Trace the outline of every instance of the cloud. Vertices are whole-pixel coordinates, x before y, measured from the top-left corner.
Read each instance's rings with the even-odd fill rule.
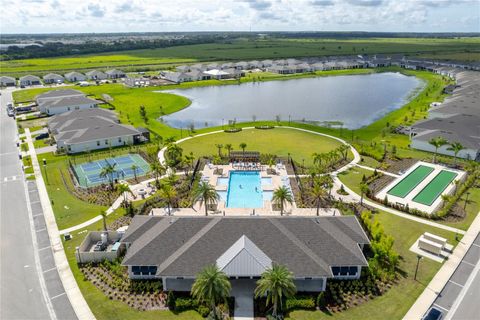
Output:
[[[130,2],[127,1],[121,4],[116,6],[115,11],[116,13],[120,13],[129,12],[133,9],[134,9],[134,5]]]
[[[347,0],[347,2],[353,5],[360,6],[366,6],[371,7],[380,6],[382,3],[383,5],[383,0]]]
[[[250,8],[254,9],[255,10],[262,11],[267,9],[271,7],[272,6],[271,2],[264,0],[245,0],[242,2],[248,3]]]
[[[87,7],[87,9],[90,15],[94,17],[104,17],[105,13],[105,9],[98,4],[89,4]]]
[[[331,0],[312,0],[310,4],[314,6],[333,6],[334,4],[335,3]]]

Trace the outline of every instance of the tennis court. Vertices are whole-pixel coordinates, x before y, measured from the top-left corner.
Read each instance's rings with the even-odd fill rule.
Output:
[[[392,188],[387,192],[388,194],[402,198],[406,196],[417,186],[434,170],[434,168],[427,166],[420,165],[415,169]]]
[[[121,179],[123,180],[132,178],[146,175],[151,170],[149,165],[139,154],[129,154],[116,157],[105,159],[79,164],[74,167],[74,171],[79,184],[83,187],[90,187],[105,183],[109,183],[109,177],[100,177],[103,168],[109,165],[114,166],[113,179]]]
[[[457,174],[453,172],[443,170],[439,173],[413,198],[413,201],[422,204],[429,206],[433,204],[435,201],[442,193],[452,181],[456,178]]]

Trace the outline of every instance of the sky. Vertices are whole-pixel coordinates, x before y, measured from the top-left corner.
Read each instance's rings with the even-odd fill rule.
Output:
[[[78,0],[0,0],[0,33],[65,33],[140,32],[203,31],[367,31],[392,32],[480,32],[480,0]]]

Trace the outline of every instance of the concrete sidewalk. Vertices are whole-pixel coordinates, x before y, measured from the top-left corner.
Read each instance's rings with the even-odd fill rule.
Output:
[[[28,145],[38,189],[41,205],[43,209],[44,217],[46,226],[49,236],[56,266],[65,291],[76,314],[79,319],[95,319],[78,286],[71,270],[65,254],[51,204],[41,172],[40,164],[39,164],[28,127],[25,131]]]
[[[422,318],[422,317],[428,310],[451,277],[460,263],[480,231],[480,211],[479,213],[451,255],[434,277],[417,300],[404,317],[405,320],[417,320]]]

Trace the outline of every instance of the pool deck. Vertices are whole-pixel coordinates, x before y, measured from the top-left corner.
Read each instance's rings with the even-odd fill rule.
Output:
[[[409,208],[414,208],[430,214],[441,207],[443,201],[441,198],[441,194],[449,194],[453,193],[455,189],[455,185],[454,181],[463,181],[466,176],[466,172],[445,167],[441,165],[423,162],[419,161],[414,165],[401,176],[390,183],[386,187],[376,194],[376,198],[383,199],[387,196],[390,203],[398,203],[406,206],[408,204]],[[422,204],[413,200],[419,193],[437,177],[442,171],[454,172],[456,175],[455,179],[449,183],[445,189],[438,196],[431,205]],[[412,172],[420,166],[425,166],[433,168],[433,171],[404,197],[398,197],[387,193]]]
[[[271,201],[264,201],[263,208],[226,208],[226,201],[220,200],[215,211],[209,210],[208,214],[215,216],[250,216],[254,215],[263,216],[280,216],[280,211],[273,211]],[[217,185],[218,178],[229,178],[229,171],[238,171],[239,169],[235,168],[231,165],[214,165],[210,164],[205,166],[201,172],[203,179],[213,186],[218,191],[227,191],[228,185]],[[278,173],[274,175],[267,174],[268,166],[261,166],[260,173],[261,177],[269,177],[273,180],[271,185],[262,185],[262,191],[271,191],[283,185],[285,180],[288,179],[288,173],[283,165],[272,167]],[[171,210],[171,214],[177,216],[196,216],[205,214],[205,209],[203,203],[199,201],[194,204],[193,208],[176,208]],[[316,216],[316,208],[298,208],[294,202],[292,205],[288,204],[285,206],[284,213],[285,216]],[[340,214],[338,209],[332,208],[320,208],[319,213],[320,216],[332,216]],[[154,208],[150,214],[163,216],[168,214],[167,208]],[[215,169],[222,169],[222,175],[215,174]]]

